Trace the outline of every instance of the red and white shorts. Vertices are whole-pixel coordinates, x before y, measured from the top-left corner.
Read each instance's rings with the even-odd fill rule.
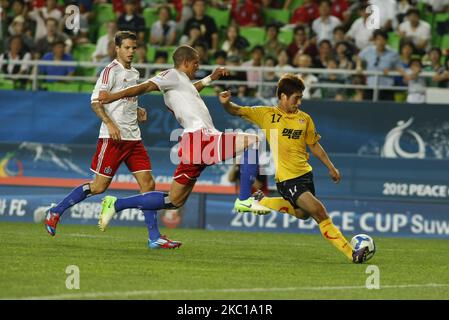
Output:
[[[100,175],[112,178],[115,174],[122,162],[126,162],[125,163],[131,173],[134,173],[142,171],[151,171],[151,163],[147,152],[141,140],[137,141],[115,141],[110,138],[100,138],[98,141],[96,152],[92,160],[91,166],[91,170],[97,174]]]
[[[189,184],[197,179],[203,170],[208,166],[218,163],[227,159],[235,157],[235,144],[237,133],[210,132],[206,130],[201,130],[193,132],[187,132],[183,134],[180,140],[178,154],[180,161],[173,178],[178,183],[185,185]]]

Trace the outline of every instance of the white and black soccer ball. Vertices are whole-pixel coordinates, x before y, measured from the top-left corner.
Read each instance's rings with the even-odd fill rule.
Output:
[[[366,260],[367,261],[373,257],[376,251],[376,248],[374,240],[368,235],[364,234],[357,234],[359,235],[355,235],[351,240],[350,243],[354,250],[359,250],[365,247],[368,247],[368,252]]]

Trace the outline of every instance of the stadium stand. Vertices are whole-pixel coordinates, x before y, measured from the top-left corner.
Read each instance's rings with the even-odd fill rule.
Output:
[[[95,72],[98,66],[81,66],[85,62],[91,62],[93,52],[98,39],[107,33],[107,22],[116,21],[123,11],[123,4],[107,1],[104,1],[82,8],[81,14],[89,24],[88,41],[77,34],[66,32],[73,43],[72,55],[76,61],[76,76],[89,77],[78,86],[65,84],[47,86],[48,90],[61,90],[62,86],[67,86],[67,90],[72,91],[77,87],[81,92],[88,92],[88,84],[94,80]],[[299,24],[291,24],[290,20],[297,9],[319,4],[320,0],[305,1],[301,0],[293,0],[289,2],[288,9],[284,8],[284,2],[264,2],[260,0],[252,1],[252,9],[261,11],[264,22],[263,26],[251,24],[240,27],[240,36],[246,39],[249,44],[244,50],[239,50],[240,62],[249,61],[251,49],[258,45],[266,46],[267,38],[266,26],[274,23],[280,27],[277,39],[280,43],[287,46],[294,42],[294,28]],[[440,5],[437,12],[433,12],[431,6],[427,0],[410,0],[408,8],[418,8],[420,15],[420,19],[427,22],[431,25],[431,41],[426,52],[418,52],[424,67],[430,64],[428,53],[431,47],[439,47],[442,51],[442,64],[449,53],[449,7]],[[163,2],[157,1],[144,1],[137,6],[140,14],[145,19],[145,34],[146,62],[150,64],[154,63],[159,53],[166,53],[168,64],[172,63],[172,54],[176,46],[153,46],[148,43],[152,26],[158,19],[158,6]],[[33,36],[33,22],[27,16],[27,11],[38,10],[28,3],[28,8],[21,13],[13,12],[12,8],[8,7],[3,10],[2,28],[0,32],[2,53],[8,51],[8,38],[20,31],[12,30],[13,21],[23,22],[24,33]],[[216,24],[219,32],[219,49],[226,38],[227,26],[237,23],[231,13],[231,5],[234,1],[206,1],[206,15],[212,17]],[[298,50],[300,54],[308,53],[312,61],[312,67],[318,68],[315,75],[329,73],[327,58],[319,57],[318,44],[316,40],[316,35],[311,32],[311,24],[303,24],[307,33],[307,51],[299,45]],[[183,24],[192,14],[191,9],[194,1],[186,1],[182,6],[180,1],[168,1],[163,5],[169,5],[172,20],[176,18],[177,28],[177,45],[181,37]],[[349,30],[352,24],[358,16],[357,9],[360,4],[367,3],[367,1],[341,0],[331,1],[333,8],[338,5],[349,8],[344,12],[340,12],[339,16],[344,15],[350,17],[348,21],[344,20],[342,25],[345,32]],[[391,29],[387,30],[388,34],[387,45],[399,54],[400,44],[407,39],[401,39],[398,30],[398,21],[393,21]],[[348,71],[344,85],[351,86],[355,83],[362,85],[366,83],[366,76],[357,78],[349,74],[353,68],[341,68],[337,60],[337,69]],[[336,50],[336,44],[343,40],[349,43],[348,53],[354,65],[358,54],[353,44],[342,35],[339,39],[332,39],[332,51]],[[4,75],[0,81],[0,88],[4,90],[15,89],[15,80]],[[33,80],[35,73],[31,72],[26,88],[38,89],[44,86],[36,86]],[[298,68],[299,58],[291,55],[288,64],[294,68]],[[207,64],[211,65],[214,61],[214,51],[209,50]],[[63,13],[65,1],[59,1],[56,9]],[[398,87],[396,91],[397,96],[403,95],[404,87]],[[427,73],[428,83],[436,84],[431,75]],[[63,28],[65,19],[60,20],[60,31],[68,31]],[[147,70],[161,70],[148,65]],[[354,90],[347,89],[349,99]],[[202,94],[215,94],[212,89]],[[24,38],[28,48],[30,40]],[[23,18],[13,20],[23,14]],[[440,82],[439,85],[446,85],[446,82]],[[274,54],[270,48],[270,55]],[[336,53],[330,56],[336,57]]]

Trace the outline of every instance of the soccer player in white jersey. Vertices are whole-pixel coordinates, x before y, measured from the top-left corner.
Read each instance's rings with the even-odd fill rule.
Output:
[[[94,180],[77,187],[60,202],[56,206],[52,206],[48,209],[45,224],[47,232],[54,237],[56,233],[56,227],[65,210],[90,196],[102,193],[107,189],[120,165],[123,161],[137,181],[142,193],[154,190],[155,183],[151,174],[151,162],[141,139],[141,135],[138,123],[146,121],[147,115],[145,109],[138,107],[138,99],[134,96],[118,100],[108,104],[103,104],[98,101],[99,92],[116,92],[137,84],[139,77],[139,72],[130,65],[132,61],[137,48],[136,34],[128,31],[119,31],[115,36],[117,58],[103,69],[93,91],[91,98],[91,105],[93,110],[102,121],[96,152],[92,160],[91,169],[95,174]],[[180,246],[179,242],[170,240],[160,235],[157,225],[156,211],[152,210],[143,211],[149,234],[149,247],[154,249],[161,248],[175,248]]]
[[[99,98],[100,102],[106,103],[127,97],[137,96],[152,91],[163,91],[165,103],[184,129],[179,145],[179,151],[180,163],[175,171],[169,194],[158,192],[152,192],[141,195],[119,199],[109,196],[103,199],[102,210],[99,221],[100,230],[104,231],[115,213],[127,208],[140,208],[154,210],[169,208],[178,208],[184,205],[195,184],[196,180],[208,165],[212,165],[232,157],[258,141],[257,135],[242,133],[223,133],[216,130],[213,124],[209,111],[200,96],[199,91],[222,76],[227,75],[228,71],[222,67],[216,68],[211,75],[192,84],[191,80],[195,78],[195,74],[199,67],[199,56],[196,50],[189,46],[179,46],[173,54],[174,68],[162,72],[143,83],[118,92],[110,93],[102,92]]]

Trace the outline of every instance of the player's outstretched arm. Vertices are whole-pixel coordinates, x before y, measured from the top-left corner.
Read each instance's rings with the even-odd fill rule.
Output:
[[[194,83],[194,85],[198,92],[199,92],[205,87],[211,84],[211,82],[217,80],[223,76],[228,76],[229,72],[226,68],[222,67],[217,67],[212,74]]]
[[[229,114],[237,116],[241,116],[242,115],[241,108],[240,106],[230,101],[231,96],[231,92],[229,91],[224,91],[219,94],[219,100],[225,109]]]
[[[107,104],[124,98],[138,96],[148,92],[154,91],[158,91],[159,89],[156,84],[151,81],[147,81],[140,84],[132,86],[123,90],[114,93],[105,91],[100,91],[98,100],[103,104]]]
[[[315,156],[328,168],[330,176],[335,183],[339,183],[341,179],[341,176],[339,171],[334,165],[329,158],[326,152],[320,144],[321,143],[317,142],[316,143],[312,145],[308,145],[309,148],[314,155]]]

